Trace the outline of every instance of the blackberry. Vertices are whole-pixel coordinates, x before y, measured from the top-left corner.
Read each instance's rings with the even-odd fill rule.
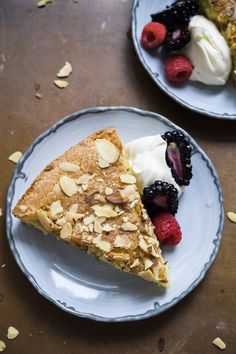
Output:
[[[178,185],[189,185],[192,175],[191,155],[192,149],[189,140],[182,132],[178,131],[168,131],[161,137],[167,142],[166,159],[167,164],[171,169],[172,175]]]
[[[187,27],[189,22],[190,17],[195,15],[198,11],[199,6],[198,5],[198,1],[196,0],[179,0],[166,7],[166,9],[161,12],[154,14],[151,15],[152,21],[161,23],[165,25],[168,29],[169,30],[173,29],[177,27]]]
[[[171,184],[158,180],[157,180],[148,187],[145,187],[143,191],[142,201],[149,215],[153,216],[159,212],[165,210],[169,211],[173,216],[177,212],[178,206],[178,192],[176,188]]]
[[[167,34],[164,45],[166,49],[171,50],[169,51],[175,50],[179,50],[186,46],[190,41],[191,40],[191,36],[190,32],[186,29],[182,29],[180,28],[173,31],[169,31]]]

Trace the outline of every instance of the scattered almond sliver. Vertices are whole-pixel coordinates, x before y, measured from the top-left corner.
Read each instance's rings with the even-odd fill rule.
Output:
[[[35,97],[38,99],[42,99],[42,94],[39,93],[35,93]]]
[[[66,61],[64,66],[61,68],[57,74],[57,77],[60,78],[65,78],[69,76],[72,72],[72,65],[68,62]]]
[[[2,209],[0,207],[0,218],[3,214]]]
[[[8,328],[7,337],[8,339],[12,339],[16,338],[19,334],[19,332],[15,327],[11,326]]]
[[[12,161],[12,162],[17,164],[20,159],[22,155],[22,152],[18,151],[17,151],[13,153],[8,157],[8,160]]]
[[[227,215],[228,218],[231,222],[236,223],[236,213],[232,212],[228,212]]]
[[[0,352],[3,352],[6,348],[6,346],[5,341],[4,343],[1,339],[0,341]]]
[[[220,339],[222,338],[217,337],[212,341],[212,345],[213,344],[217,347],[222,350],[226,349],[226,344]]]
[[[55,85],[56,86],[61,89],[67,88],[66,87],[70,84],[66,81],[62,80],[54,80],[53,82]]]
[[[2,269],[6,267],[6,264],[2,264],[0,268]]]
[[[37,4],[38,9],[39,8],[44,7],[49,3],[52,3],[52,0],[40,0]]]

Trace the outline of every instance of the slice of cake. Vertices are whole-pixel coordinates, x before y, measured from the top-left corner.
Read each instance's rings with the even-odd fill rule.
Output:
[[[14,209],[12,214],[27,224],[32,225],[40,229],[45,233],[49,233],[64,241],[85,251],[89,254],[112,265],[121,270],[140,276],[146,280],[155,282],[165,287],[168,285],[167,268],[163,259],[159,245],[153,230],[153,226],[142,204],[140,196],[137,190],[135,177],[129,173],[129,165],[122,155],[122,144],[115,129],[111,128],[97,132],[68,150],[61,156],[49,164],[40,174],[18,202]]]

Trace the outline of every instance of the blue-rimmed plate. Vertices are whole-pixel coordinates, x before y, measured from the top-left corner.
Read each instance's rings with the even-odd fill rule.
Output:
[[[228,80],[227,84],[223,86],[212,86],[191,82],[190,81],[184,85],[179,86],[173,85],[165,78],[163,67],[164,55],[161,51],[146,51],[140,44],[140,39],[143,27],[152,20],[151,19],[150,15],[164,9],[166,5],[170,5],[175,0],[134,0],[132,12],[132,33],[134,45],[139,58],[143,66],[154,81],[163,91],[180,104],[194,111],[216,118],[231,120],[236,119],[236,102],[235,98],[236,94],[236,87],[232,80]]]
[[[48,163],[70,147],[97,130],[111,126],[116,127],[121,138],[124,143],[136,138],[180,128],[162,116],[153,113],[126,107],[100,107],[73,113],[50,128],[34,141],[18,163],[9,190],[7,200],[7,234],[10,246],[17,263],[38,292],[64,310],[75,315],[101,321],[122,321],[137,320],[150,317],[159,314],[175,304],[190,292],[203,278],[215,258],[220,242],[223,225],[223,210],[221,189],[217,175],[210,161],[194,140],[190,137],[193,148],[193,178],[190,185],[181,198],[177,218],[181,225],[183,233],[183,240],[175,249],[165,248],[164,255],[170,266],[170,278],[171,286],[165,290],[159,288],[155,285],[119,271],[84,254],[79,250],[49,236],[45,236],[38,230],[28,227],[12,216],[11,212],[16,203],[35,178]]]

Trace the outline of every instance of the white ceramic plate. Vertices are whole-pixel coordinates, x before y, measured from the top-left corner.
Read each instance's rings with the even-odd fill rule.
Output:
[[[111,126],[116,127],[121,138],[124,143],[136,138],[180,128],[175,125],[165,118],[156,114],[126,107],[101,107],[77,112],[63,119],[49,129],[35,140],[18,163],[9,189],[7,201],[7,235],[11,249],[19,266],[38,292],[64,310],[76,315],[100,321],[120,321],[137,320],[157,315],[175,304],[190,292],[201,280],[212,263],[218,250],[223,226],[223,211],[221,189],[217,175],[210,161],[191,137],[191,143],[193,147],[193,178],[189,187],[181,198],[177,218],[181,225],[183,233],[183,240],[177,247],[164,249],[164,255],[170,266],[170,276],[171,286],[165,290],[159,288],[155,285],[133,276],[121,272],[102,262],[96,260],[77,249],[57,240],[50,236],[45,236],[38,230],[28,227],[12,216],[11,211],[19,199],[35,178],[48,163],[66,150],[97,130]]]
[[[188,82],[184,85],[179,86],[173,85],[165,78],[163,67],[164,55],[159,51],[146,51],[140,44],[140,39],[143,27],[152,20],[151,19],[150,15],[164,9],[166,5],[170,5],[175,0],[134,0],[132,14],[132,33],[134,45],[139,58],[142,64],[148,73],[158,86],[167,94],[180,104],[194,111],[216,118],[220,118],[230,120],[236,119],[236,102],[235,98],[236,94],[236,87],[230,78],[225,86],[211,86],[198,83]]]

